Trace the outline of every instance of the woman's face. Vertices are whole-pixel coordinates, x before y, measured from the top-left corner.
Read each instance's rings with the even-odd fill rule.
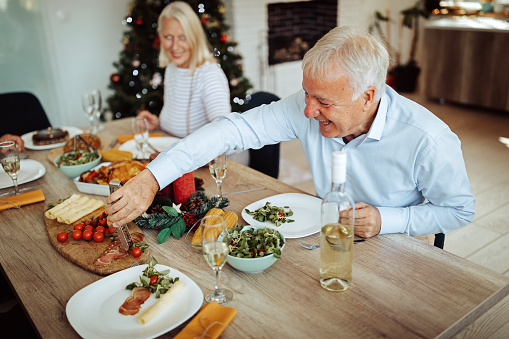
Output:
[[[160,34],[160,39],[166,55],[178,68],[189,68],[190,64],[192,51],[191,50],[179,21],[174,18],[164,18],[162,22],[162,28]]]

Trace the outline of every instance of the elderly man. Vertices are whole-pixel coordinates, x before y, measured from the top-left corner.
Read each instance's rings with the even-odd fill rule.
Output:
[[[300,139],[311,170],[317,195],[322,198],[331,187],[331,153],[341,149],[348,154],[349,161],[347,190],[356,203],[355,234],[369,238],[380,233],[404,233],[412,236],[448,232],[468,224],[473,219],[475,200],[471,193],[459,140],[449,127],[425,108],[401,96],[385,84],[389,58],[384,44],[374,36],[348,27],[338,27],[326,34],[304,57],[302,90],[283,100],[253,109],[243,114],[233,113],[205,126],[160,154],[145,170],[108,198],[108,203],[119,201],[107,209],[109,220],[117,226],[132,220],[147,209],[158,190],[184,174],[204,165],[217,155],[241,149],[256,148],[286,140]]]

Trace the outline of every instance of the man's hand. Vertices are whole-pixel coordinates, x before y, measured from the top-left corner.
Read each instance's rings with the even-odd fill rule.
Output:
[[[105,210],[108,215],[108,221],[112,222],[114,227],[119,227],[133,220],[148,209],[159,189],[158,183],[153,175],[148,169],[145,169],[133,178],[128,181],[124,186],[113,193],[108,197],[107,202],[109,204],[116,202]]]
[[[359,236],[366,238],[372,237],[380,233],[381,227],[381,217],[379,212],[377,208],[373,206],[367,204],[363,202],[359,202],[355,204],[355,218],[354,233]],[[352,216],[352,210],[346,210],[341,212],[340,213],[340,223],[345,224],[350,224]]]

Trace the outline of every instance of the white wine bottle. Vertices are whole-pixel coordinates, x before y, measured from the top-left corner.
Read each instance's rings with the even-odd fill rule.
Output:
[[[332,153],[332,187],[330,192],[326,194],[322,201],[321,210],[320,282],[322,287],[331,291],[343,291],[347,289],[351,286],[352,278],[352,263],[354,230],[355,208],[353,200],[346,192],[346,180],[347,154],[341,151],[337,151]],[[352,218],[345,219],[341,220],[339,212],[351,210]]]

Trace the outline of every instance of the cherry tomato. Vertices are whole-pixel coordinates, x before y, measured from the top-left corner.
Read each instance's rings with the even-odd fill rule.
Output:
[[[98,220],[96,217],[94,220],[93,218],[90,222],[90,226],[91,224],[94,228],[95,227],[98,225]]]
[[[100,232],[96,232],[93,234],[93,238],[95,242],[102,242],[104,239],[104,233]]]
[[[115,233],[115,228],[113,226],[109,226],[111,227],[108,227],[108,234],[112,234]]]
[[[135,257],[137,258],[141,256],[142,255],[142,251],[141,248],[137,247],[134,247],[132,250],[131,254]]]
[[[107,221],[106,217],[102,217],[104,218],[98,220],[98,226],[103,226],[103,227],[107,225]]]
[[[84,228],[84,224],[82,223],[78,223],[74,225],[74,230],[78,230],[82,231]]]
[[[152,275],[148,278],[150,278],[150,282],[149,285],[153,285],[157,283],[158,279],[158,276],[156,275]]]
[[[92,230],[85,230],[84,232],[83,230],[82,237],[83,239],[88,241],[88,240],[92,239],[93,235],[93,234]]]
[[[74,230],[71,234],[71,237],[75,240],[80,240],[82,236],[82,231],[78,230]]]
[[[99,232],[104,234],[105,232],[105,227],[101,226],[97,226],[95,230],[95,232]]]
[[[88,226],[85,226],[84,230],[87,231],[93,231],[94,229],[94,227],[90,225],[86,225]]]
[[[57,235],[57,240],[62,243],[66,241],[67,241],[68,237],[67,233],[65,232],[59,232]]]

